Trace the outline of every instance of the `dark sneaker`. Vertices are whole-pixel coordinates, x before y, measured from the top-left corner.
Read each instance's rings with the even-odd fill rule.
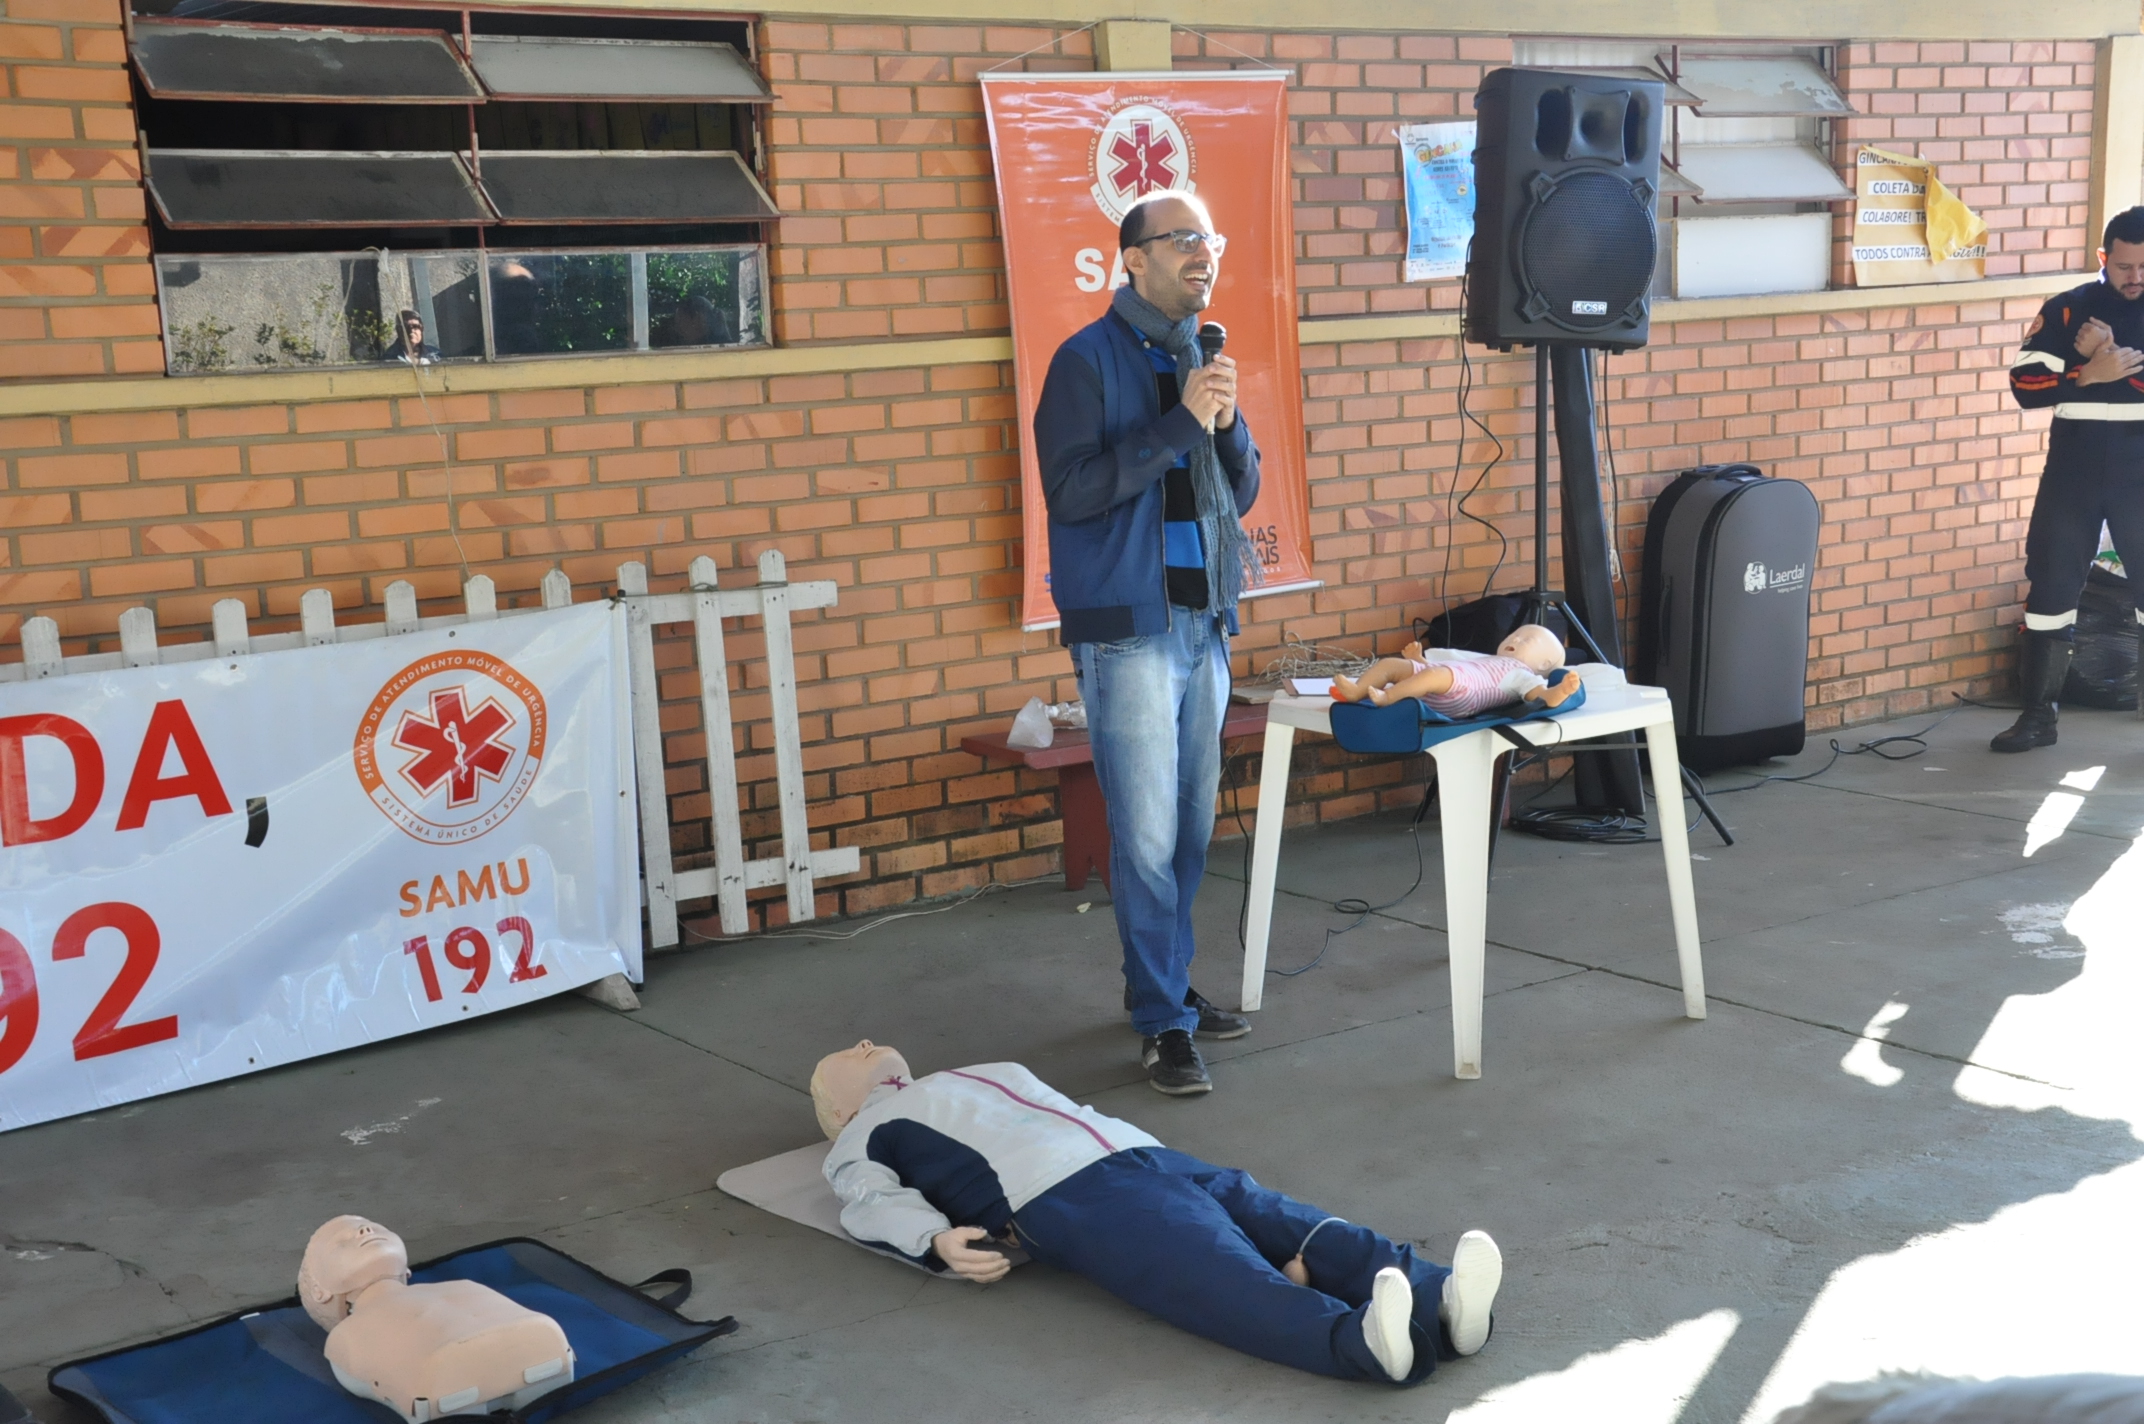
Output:
[[[1222,1009],[1213,1004],[1193,988],[1188,990],[1184,1001],[1185,1006],[1197,1009],[1200,1015],[1196,1030],[1198,1037],[1216,1040],[1227,1040],[1246,1036],[1253,1026],[1247,1016]],[[1134,1008],[1132,993],[1128,984],[1124,992],[1123,1004],[1127,1013]]]
[[[1157,1036],[1142,1037],[1142,1062],[1148,1071],[1150,1084],[1158,1091],[1170,1095],[1190,1095],[1211,1092],[1212,1081],[1199,1052],[1188,1031],[1173,1028]]]
[[[1247,1035],[1253,1026],[1246,1015],[1221,1009],[1192,989],[1186,995],[1185,1006],[1197,1009],[1200,1015],[1196,1031],[1199,1037],[1217,1040],[1230,1040]]]

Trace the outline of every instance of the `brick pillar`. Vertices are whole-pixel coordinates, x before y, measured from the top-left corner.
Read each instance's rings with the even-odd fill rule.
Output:
[[[0,225],[0,380],[161,371],[163,359],[118,0],[0,0]]]

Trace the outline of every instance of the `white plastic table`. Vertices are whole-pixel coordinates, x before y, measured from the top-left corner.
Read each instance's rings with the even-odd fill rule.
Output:
[[[1436,759],[1451,983],[1455,1077],[1473,1080],[1481,1075],[1481,1037],[1492,788],[1496,757],[1515,748],[1486,728],[1442,742],[1429,750]],[[1706,1014],[1702,964],[1671,704],[1665,689],[1625,684],[1615,669],[1594,665],[1585,668],[1587,700],[1583,707],[1558,717],[1511,724],[1511,730],[1538,746],[1640,730],[1646,734],[1656,796],[1655,816],[1663,851],[1686,1017],[1702,1020]],[[1270,703],[1255,826],[1242,997],[1244,1011],[1260,1009],[1293,741],[1298,730],[1331,735],[1331,699],[1281,694]]]

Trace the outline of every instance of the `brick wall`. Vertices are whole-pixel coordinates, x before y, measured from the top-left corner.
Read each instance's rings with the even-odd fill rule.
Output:
[[[1510,40],[1490,37],[1217,33],[1204,37],[1180,31],[1173,37],[1179,69],[1244,67],[1254,59],[1295,69],[1289,100],[1293,168],[1299,184],[1293,218],[1297,237],[1297,284],[1302,315],[1314,317],[1458,310],[1457,281],[1406,284],[1401,276],[1405,247],[1405,209],[1396,138],[1397,126],[1470,118],[1474,94],[1487,71],[1512,59]]]
[[[197,635],[217,599],[239,599],[261,633],[294,628],[303,591],[329,588],[342,617],[376,617],[388,582],[408,578],[433,612],[456,608],[462,560],[495,580],[507,605],[534,603],[542,574],[561,566],[585,600],[612,586],[620,562],[643,560],[657,589],[681,587],[686,564],[702,553],[744,579],[764,549],[780,548],[795,579],[833,578],[842,590],[834,611],[799,614],[794,646],[816,839],[865,849],[865,882],[827,891],[824,909],[836,914],[1048,871],[1061,838],[1050,776],[986,767],[957,749],[963,733],[1001,725],[1031,692],[1056,700],[1077,695],[1054,635],[1018,630],[1016,464],[1009,451],[1011,368],[987,365],[810,377],[34,418],[0,421],[6,488],[0,495],[0,641],[13,645],[27,615],[54,617],[70,655],[115,647],[119,612],[146,603],[169,638]],[[683,635],[659,643],[676,848],[689,856],[709,847],[697,676]],[[1303,761],[1300,816],[1360,811],[1402,768]],[[739,738],[749,839],[778,841],[771,748],[763,725]],[[765,718],[763,647],[750,627],[729,638],[740,721]]]
[[[1839,60],[1840,83],[1861,116],[1835,125],[1838,160],[1850,179],[1853,154],[1864,143],[1931,160],[1942,180],[1989,224],[1987,273],[1990,277],[2093,269],[2097,235],[2087,235],[2096,47],[2088,42],[1956,42],[1863,42],[1842,47]],[[1850,213],[1843,213],[1836,232],[1838,281],[1850,281]]]
[[[1068,660],[1051,635],[1019,631],[1016,438],[1010,368],[976,366],[729,381],[30,418],[0,422],[0,641],[33,611],[57,617],[71,652],[114,643],[119,611],[146,602],[178,637],[204,632],[213,600],[238,597],[266,630],[294,626],[301,591],[326,585],[345,616],[375,617],[387,581],[408,577],[435,609],[452,600],[464,561],[524,601],[555,562],[587,597],[632,558],[673,589],[696,554],[738,571],[778,546],[799,578],[834,578],[841,603],[798,626],[799,671],[816,835],[864,849],[864,876],[827,891],[825,909],[851,912],[1048,870],[1060,839],[1050,777],[983,766],[957,749],[965,731],[1002,724],[1028,695],[1073,696]],[[1912,709],[1998,679],[2021,592],[2020,546],[2046,426],[2008,403],[2001,372],[2034,301],[1998,306],[1961,291],[1957,305],[1656,325],[1652,347],[1613,359],[1605,382],[1622,498],[1617,540],[1634,579],[1646,503],[1675,470],[1743,459],[1809,484],[1825,506],[1809,699],[1815,729]],[[775,303],[785,340],[800,343],[1003,330],[1005,294],[975,72],[1003,61],[1088,68],[1087,36],[1054,29],[767,23],[761,38],[781,98],[768,135],[783,220]],[[1238,668],[1264,664],[1286,635],[1389,651],[1413,614],[1527,580],[1530,563],[1530,359],[1473,355],[1471,408],[1504,442],[1506,454],[1469,505],[1509,539],[1451,518],[1451,493],[1479,476],[1492,444],[1461,425],[1454,341],[1310,343],[1303,352],[1314,566],[1326,587],[1251,603]],[[1509,57],[1501,40],[1223,33],[1177,37],[1179,65],[1292,64],[1299,283],[1309,318],[1452,309],[1458,284],[1402,284],[1395,123],[1462,113],[1483,69]],[[1850,141],[1958,145],[1935,158],[1998,230],[1997,260],[2029,272],[2081,263],[2078,116],[2089,115],[2089,56],[2004,45],[2012,75],[1983,46],[1952,47],[1983,84],[1969,89],[1941,45],[1915,48],[1942,83],[1907,85],[1900,51],[1873,45],[1846,72],[1866,101],[1912,95],[1911,111],[1856,120]],[[1322,744],[1299,761],[1290,818],[1339,817],[1410,798],[1418,764],[1351,758]],[[695,692],[686,644],[662,645],[674,835],[688,854],[707,846]],[[754,839],[774,835],[767,747],[743,745]],[[763,673],[749,666],[737,679],[746,716],[761,708]],[[51,103],[79,126],[108,110]],[[84,27],[45,23],[71,54]],[[7,202],[46,180],[0,183]],[[9,0],[8,36],[31,0]]]
[[[0,248],[0,380],[156,372],[163,363],[118,0],[0,0]]]
[[[376,616],[387,582],[407,577],[435,610],[453,606],[463,559],[523,603],[555,563],[591,598],[628,558],[648,563],[657,588],[676,587],[697,554],[740,572],[775,546],[798,577],[836,580],[840,604],[798,625],[799,679],[815,830],[866,852],[864,881],[828,890],[827,910],[852,912],[1051,868],[1060,836],[1049,776],[986,767],[957,749],[965,732],[1001,725],[1027,696],[1072,697],[1068,660],[1051,635],[1017,629],[1019,540],[1009,367],[975,366],[754,380],[18,419],[1,422],[0,640],[12,644],[32,612],[57,618],[70,653],[114,647],[119,612],[145,602],[177,637],[197,636],[215,599],[239,598],[264,632],[294,627],[301,592],[326,586],[345,616]],[[1944,690],[1991,685],[2020,597],[2022,524],[2046,427],[2008,403],[2002,368],[2034,301],[1677,324],[1611,364],[1607,381],[1623,500],[1620,544],[1634,573],[1645,504],[1677,469],[1744,458],[1810,485],[1825,507],[1812,653],[1811,724],[1818,729],[1931,705]],[[1255,601],[1238,649],[1239,672],[1268,659],[1284,634],[1390,651],[1410,617],[1453,597],[1477,593],[1498,554],[1493,540],[1447,523],[1460,370],[1450,340],[1305,348],[1315,570],[1327,588]],[[1508,455],[1471,506],[1512,535],[1498,587],[1522,585],[1529,560],[1530,361],[1476,360],[1471,409],[1504,439]],[[1298,765],[1293,818],[1335,818],[1406,800],[1420,768],[1321,749]],[[662,645],[673,819],[681,852],[705,850],[707,809],[689,646]],[[741,742],[754,838],[775,837],[770,753],[762,735]],[[755,638],[736,635],[740,716],[765,712]],[[1489,452],[1477,435],[1465,445],[1469,481]],[[440,442],[451,452],[451,507]]]
[[[783,212],[774,258],[776,335],[783,344],[1004,331],[1008,324],[1007,292],[989,145],[977,75],[987,68],[1092,70],[1092,32],[1063,28],[765,22],[760,43],[776,99],[767,127],[773,197]]]

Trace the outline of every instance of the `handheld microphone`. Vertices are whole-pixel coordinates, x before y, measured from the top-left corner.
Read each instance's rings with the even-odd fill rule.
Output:
[[[1221,323],[1208,321],[1200,326],[1197,335],[1197,341],[1202,353],[1202,361],[1208,365],[1222,352],[1227,336],[1226,328]],[[1208,429],[1213,429],[1210,423]]]

